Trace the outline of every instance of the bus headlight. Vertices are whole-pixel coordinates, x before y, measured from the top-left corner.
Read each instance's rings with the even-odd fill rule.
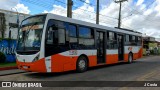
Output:
[[[32,62],[34,62],[38,60],[39,60],[39,53],[33,60]]]

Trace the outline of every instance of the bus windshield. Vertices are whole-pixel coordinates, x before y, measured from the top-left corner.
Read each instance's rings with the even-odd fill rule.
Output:
[[[26,52],[30,53],[34,52],[38,52],[40,50],[41,40],[43,30],[43,26],[45,21],[45,16],[41,16],[43,15],[39,16],[36,16],[30,17],[26,19],[23,21],[22,22],[19,32],[18,42],[17,49],[17,53],[20,52],[18,53],[22,52],[20,53]]]

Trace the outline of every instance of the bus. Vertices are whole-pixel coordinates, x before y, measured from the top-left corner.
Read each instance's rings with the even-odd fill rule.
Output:
[[[49,72],[61,72],[73,70],[77,70],[79,72],[84,72],[90,67],[102,65],[113,64],[121,62],[126,62],[131,63],[135,60],[142,57],[142,34],[138,32],[131,30],[122,29],[114,28],[82,21],[48,13],[44,14],[40,14],[31,16],[23,20],[19,28],[19,32],[16,51],[16,58],[17,58],[16,62],[19,69],[34,72],[48,73]]]

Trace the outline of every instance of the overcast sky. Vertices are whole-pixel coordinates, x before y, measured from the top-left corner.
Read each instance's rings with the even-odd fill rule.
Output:
[[[160,23],[159,25],[160,19],[160,0],[128,0],[128,2],[124,2],[122,5],[122,27],[124,28],[133,29],[137,31],[141,32],[144,34],[158,38],[160,38]],[[14,7],[18,10],[18,12],[30,14],[47,13],[52,13],[64,16],[66,16],[66,1],[68,0],[0,0],[0,7],[1,9],[12,10],[10,9]],[[73,18],[86,21],[89,22],[95,23],[96,14],[96,0],[82,0],[86,2],[87,3],[82,2],[79,0],[73,0],[74,3],[73,8]],[[112,27],[117,27],[118,17],[119,4],[115,3],[114,0],[100,0],[100,24]],[[11,9],[13,10],[15,10],[15,9]]]

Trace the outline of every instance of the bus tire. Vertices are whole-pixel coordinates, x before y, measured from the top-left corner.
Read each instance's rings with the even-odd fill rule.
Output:
[[[83,56],[80,56],[77,61],[76,68],[77,72],[81,72],[79,73],[84,72],[86,71],[88,67],[87,62],[87,58]]]
[[[133,57],[132,53],[129,53],[128,58],[128,62],[130,65],[133,61]]]

